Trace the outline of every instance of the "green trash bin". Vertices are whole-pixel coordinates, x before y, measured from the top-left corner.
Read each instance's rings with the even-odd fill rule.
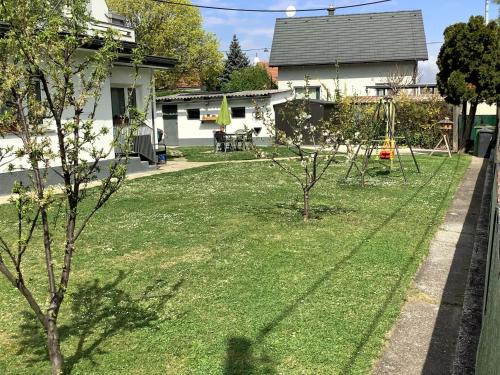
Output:
[[[496,128],[491,126],[484,126],[477,129],[474,145],[474,155],[480,157],[486,157],[489,155],[489,151],[492,145],[495,138],[496,132]]]

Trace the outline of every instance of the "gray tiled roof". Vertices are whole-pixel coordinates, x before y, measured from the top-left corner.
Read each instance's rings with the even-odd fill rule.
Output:
[[[427,60],[428,58],[422,14],[420,10],[408,11],[325,16],[316,17],[282,18],[276,20],[270,60],[270,66],[310,65],[329,64],[379,62],[386,61]]]

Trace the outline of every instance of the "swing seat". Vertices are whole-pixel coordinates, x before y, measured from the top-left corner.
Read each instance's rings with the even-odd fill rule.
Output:
[[[392,152],[389,150],[381,150],[379,154],[379,159],[387,160],[391,160],[392,158]]]

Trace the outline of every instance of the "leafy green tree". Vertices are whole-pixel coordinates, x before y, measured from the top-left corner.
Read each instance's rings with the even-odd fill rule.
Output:
[[[259,65],[242,68],[232,72],[229,82],[222,86],[223,91],[230,92],[252,90],[261,90],[275,88],[277,87],[273,82],[266,68],[260,65]]]
[[[113,30],[91,31],[88,26],[93,21],[87,9],[87,0],[0,0],[0,17],[8,26],[7,30],[0,38],[0,108],[3,108],[0,120],[0,134],[7,132],[18,137],[20,141],[13,147],[0,150],[0,158],[4,164],[13,157],[23,161],[30,178],[28,184],[15,183],[11,200],[16,211],[15,232],[10,223],[0,230],[0,273],[25,299],[46,334],[48,353],[54,375],[63,373],[63,356],[60,346],[59,326],[60,309],[68,292],[73,260],[81,236],[93,216],[124,183],[126,170],[126,160],[120,159],[110,163],[108,172],[100,169],[100,161],[109,159],[113,146],[103,147],[101,140],[110,130],[106,127],[101,128],[94,123],[96,109],[114,62],[119,57],[120,45]],[[60,192],[46,182],[50,171],[55,171],[62,179]],[[105,176],[91,194],[86,189],[88,183],[96,178],[99,171]],[[100,41],[100,48],[87,54],[81,49],[96,41]],[[139,122],[144,117],[137,114],[130,122]],[[61,167],[56,171],[51,168],[56,161]],[[126,141],[123,151],[130,147]],[[53,214],[58,211],[59,221]]]
[[[222,74],[220,79],[222,87],[226,84],[231,80],[231,76],[234,71],[250,66],[250,61],[248,57],[242,50],[236,35],[234,35],[230,45],[229,50]]]
[[[499,28],[495,21],[486,25],[482,16],[472,16],[467,23],[457,23],[446,28],[444,33],[445,39],[440,51],[437,62],[439,69],[437,76],[438,89],[448,103],[456,105],[462,104],[462,112],[464,128],[460,138],[460,150],[467,150],[467,142],[473,125],[476,111],[479,103],[485,102],[489,104],[497,102],[500,98],[500,63]],[[472,104],[467,118],[467,102]]]
[[[107,0],[110,9],[125,16],[130,25],[135,28],[137,41],[144,47],[146,52],[155,55],[174,57],[179,60],[176,68],[168,72],[158,72],[156,82],[158,88],[174,89],[180,80],[188,84],[202,84],[211,87],[216,86],[223,67],[223,55],[219,50],[219,44],[214,34],[203,31],[202,17],[198,8],[175,5],[151,0]],[[191,0],[179,0],[179,2],[191,4]]]

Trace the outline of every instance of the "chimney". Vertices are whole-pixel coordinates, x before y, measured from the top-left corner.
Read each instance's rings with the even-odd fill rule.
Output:
[[[328,14],[329,16],[333,16],[335,12],[335,7],[333,5],[329,5],[328,9],[327,7]]]

